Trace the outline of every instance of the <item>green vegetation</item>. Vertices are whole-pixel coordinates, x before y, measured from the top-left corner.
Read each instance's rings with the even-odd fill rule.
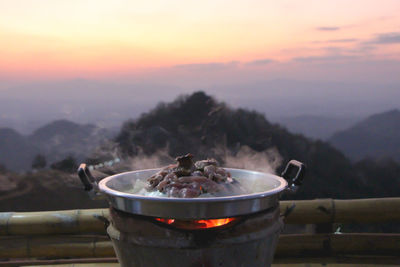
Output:
[[[58,170],[69,173],[74,173],[77,171],[78,165],[76,161],[72,156],[68,156],[68,157],[60,161],[54,163],[50,165],[50,168],[56,170]]]
[[[40,154],[36,155],[32,162],[32,169],[36,169],[36,170],[45,168],[47,164],[47,162],[45,156],[44,156]]]

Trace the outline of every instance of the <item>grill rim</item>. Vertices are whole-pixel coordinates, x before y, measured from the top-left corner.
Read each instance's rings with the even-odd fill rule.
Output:
[[[146,196],[135,194],[122,192],[111,188],[107,186],[107,183],[113,179],[115,179],[119,176],[138,173],[148,171],[157,171],[162,168],[155,168],[153,169],[147,169],[134,171],[124,172],[110,176],[105,178],[99,182],[99,187],[100,191],[110,196],[120,197],[128,199],[135,200],[158,202],[177,202],[181,203],[183,202],[188,203],[211,202],[224,202],[244,200],[249,200],[254,199],[263,198],[277,194],[285,190],[288,186],[287,181],[283,178],[279,176],[272,174],[249,170],[232,168],[223,168],[229,171],[236,171],[245,172],[249,174],[262,175],[267,175],[272,178],[280,182],[280,185],[270,190],[257,193],[253,193],[233,196],[212,197],[202,198],[186,198],[164,197],[158,197]]]
[[[242,178],[257,179],[273,179],[272,184],[275,187],[269,190],[257,193],[241,195],[221,197],[199,198],[180,198],[158,197],[145,196],[127,193],[112,189],[107,186],[107,183],[123,175],[135,174],[137,177],[158,171],[159,169],[142,170],[122,173],[108,177],[102,180],[99,185],[100,191],[108,197],[110,205],[118,210],[124,211],[133,214],[163,218],[188,219],[208,219],[232,217],[259,212],[278,205],[279,201],[280,193],[286,189],[288,185],[284,178],[271,174],[240,169],[226,168],[226,170],[231,171],[233,175]]]

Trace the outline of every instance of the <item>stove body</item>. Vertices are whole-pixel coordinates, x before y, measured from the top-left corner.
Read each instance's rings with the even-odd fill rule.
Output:
[[[111,223],[107,230],[120,263],[124,267],[148,267],[169,266],[173,267],[200,266],[208,267],[221,266],[233,267],[238,266],[271,266],[275,249],[283,224],[279,214],[279,205],[265,211],[243,216],[236,217],[236,220],[225,225],[212,228],[189,230],[175,227],[159,221],[152,217],[130,214],[111,208]]]

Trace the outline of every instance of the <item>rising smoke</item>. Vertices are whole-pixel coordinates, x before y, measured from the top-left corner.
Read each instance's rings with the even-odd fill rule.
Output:
[[[241,146],[235,153],[225,147],[219,147],[213,150],[213,154],[219,159],[222,166],[225,167],[243,169],[258,171],[269,173],[275,173],[276,169],[282,164],[282,158],[276,148],[272,148],[261,152],[256,151],[247,146]],[[149,169],[162,167],[169,164],[175,163],[174,157],[168,154],[168,149],[162,149],[151,155],[146,155],[141,152],[136,156],[130,158],[125,161],[125,164],[128,164],[132,170]],[[200,158],[196,158],[195,154],[195,160],[201,160]]]

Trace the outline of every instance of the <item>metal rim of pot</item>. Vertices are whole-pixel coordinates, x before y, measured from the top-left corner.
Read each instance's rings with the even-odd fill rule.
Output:
[[[269,209],[278,205],[280,193],[286,191],[296,191],[299,185],[301,185],[305,174],[305,165],[298,161],[291,159],[280,176],[248,170],[224,168],[234,174],[246,177],[257,176],[270,179],[274,179],[279,185],[269,190],[261,192],[242,195],[202,198],[179,198],[157,197],[146,196],[123,192],[113,189],[108,186],[109,182],[127,175],[147,175],[143,177],[149,177],[149,173],[155,173],[160,169],[141,170],[121,173],[107,177],[97,183],[86,164],[81,164],[78,170],[78,174],[87,191],[93,196],[103,195],[107,196],[111,206],[119,210],[134,214],[148,216],[164,218],[187,219],[205,219],[233,217],[257,212]]]

